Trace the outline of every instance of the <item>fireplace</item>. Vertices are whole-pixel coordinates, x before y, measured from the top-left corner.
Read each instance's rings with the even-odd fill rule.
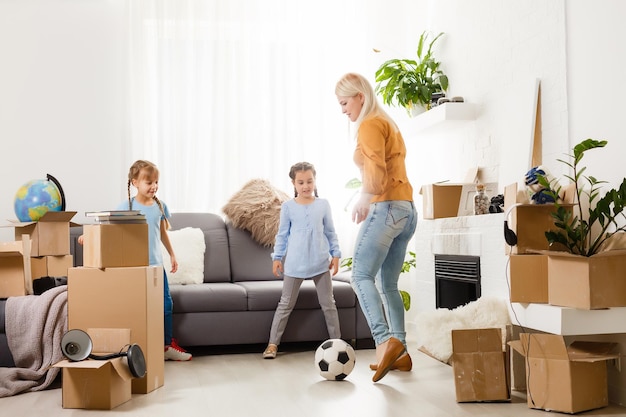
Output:
[[[435,254],[435,284],[436,308],[442,308],[453,309],[476,300],[481,296],[480,267],[480,256],[456,255]]]

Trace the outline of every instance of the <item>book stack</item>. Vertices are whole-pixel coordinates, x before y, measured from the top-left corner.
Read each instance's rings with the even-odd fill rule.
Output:
[[[109,211],[87,212],[84,214],[88,217],[94,219],[95,223],[100,224],[141,224],[146,223],[146,218],[140,211],[134,210],[115,210],[113,211]]]

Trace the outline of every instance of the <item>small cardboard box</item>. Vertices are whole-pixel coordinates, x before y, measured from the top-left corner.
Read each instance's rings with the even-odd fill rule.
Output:
[[[31,249],[31,256],[64,255],[70,254],[70,221],[77,212],[62,211],[58,212],[50,211],[44,214],[37,222],[12,222],[12,225],[15,229],[15,236],[16,240],[21,240],[23,235],[29,235],[32,242]]]
[[[544,254],[528,254],[524,255],[509,255],[510,301],[520,303],[538,303],[545,304],[549,302],[548,289],[548,256]]]
[[[556,209],[555,204],[517,204],[519,205],[513,206],[507,219],[509,228],[514,231],[517,237],[517,243],[515,246],[505,245],[506,254],[524,254],[535,253],[539,251],[552,250],[544,233],[549,230],[558,230],[555,225],[552,215]]]
[[[512,348],[524,356],[526,365],[527,401],[529,408],[541,409],[569,413],[576,413],[608,406],[607,368],[606,360],[615,359],[619,355],[614,353],[618,344],[599,342],[574,342],[568,346],[561,335],[520,333],[520,340],[509,342]]]
[[[453,349],[452,362],[455,380],[456,396],[457,402],[509,401],[510,397],[506,366],[507,353],[503,346],[502,333],[500,328],[490,328],[486,329],[474,329],[452,330],[452,345]]]
[[[31,272],[33,280],[44,277],[66,277],[69,268],[73,267],[73,255],[61,255],[59,256],[52,256],[32,257],[30,258],[31,268]]]
[[[126,402],[132,398],[131,385],[132,376],[125,358],[121,357],[107,360],[95,360],[89,359],[77,362],[65,360],[53,365],[62,369],[62,407],[68,409],[99,409],[108,410]],[[97,354],[107,354],[119,352],[121,348],[130,343],[130,329],[88,329],[87,331],[93,342],[92,353]]]
[[[590,310],[626,306],[626,249],[601,252],[590,257],[575,255],[564,252],[548,252],[548,286],[549,304],[553,305]]]
[[[524,193],[519,191],[516,183],[506,186],[504,195],[505,201],[505,221],[507,225],[515,234],[517,238],[517,244],[513,246],[505,244],[505,254],[526,254],[549,250],[559,250],[563,247],[550,248],[545,232],[551,230],[559,230],[555,225],[555,221],[552,215],[557,209],[554,204],[532,204],[528,203],[528,199],[524,197]],[[571,211],[573,204],[563,204],[561,205]]]
[[[24,235],[23,240],[11,242],[0,243],[0,298],[6,298],[14,296],[21,296],[33,294],[33,287],[30,266],[30,240],[28,235]]]
[[[422,219],[434,219],[452,217],[456,217],[458,213],[463,184],[441,183],[435,183],[422,186],[420,192],[423,197],[423,206]]]
[[[88,267],[103,268],[149,266],[148,241],[148,224],[92,224],[83,226],[84,239],[83,250],[83,266]]]
[[[132,380],[132,393],[148,393],[162,386],[164,382],[164,346],[163,273],[162,267],[143,267],[109,268],[103,269],[83,267],[75,267],[68,270],[68,328],[88,329],[93,328],[131,328],[131,343],[139,344],[145,356],[147,373],[145,378]]]

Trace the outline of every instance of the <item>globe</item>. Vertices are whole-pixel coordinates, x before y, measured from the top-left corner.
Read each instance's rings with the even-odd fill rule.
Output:
[[[52,176],[48,175],[48,179],[31,180],[20,187],[16,193],[14,203],[14,210],[17,217],[21,222],[37,221],[48,211],[64,211],[63,192],[59,183]]]

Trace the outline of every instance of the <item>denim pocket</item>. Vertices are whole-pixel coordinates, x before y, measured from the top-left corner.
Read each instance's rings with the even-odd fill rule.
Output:
[[[395,203],[391,203],[388,208],[386,220],[386,225],[395,229],[400,230],[404,228],[409,219],[412,214],[412,207],[407,204]]]

